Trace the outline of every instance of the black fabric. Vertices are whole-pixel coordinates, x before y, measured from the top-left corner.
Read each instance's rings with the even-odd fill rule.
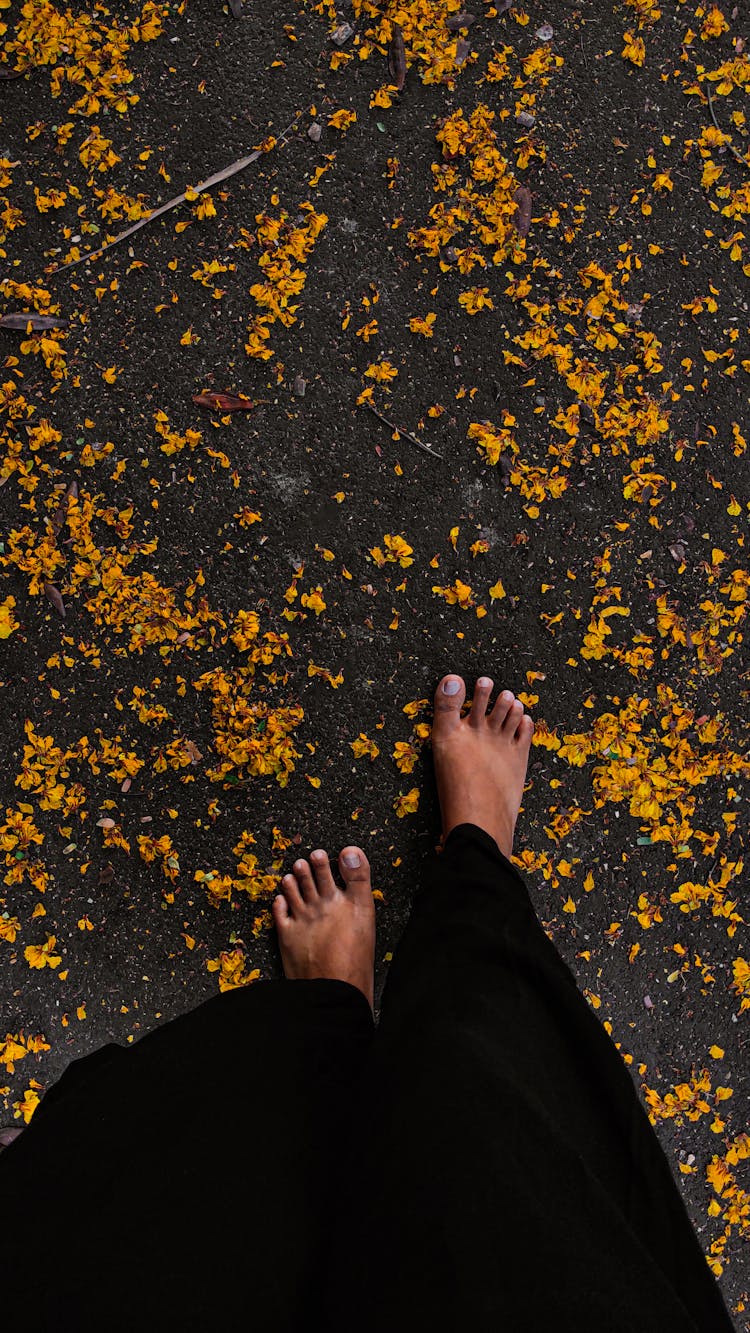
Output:
[[[362,993],[342,981],[273,981],[217,996],[127,1048],[111,1045],[72,1065],[45,1097],[27,1130],[0,1157],[4,1271],[3,1325],[29,1333],[76,1330],[199,1330],[256,1325],[268,1330],[397,1331],[524,1333],[726,1333],[733,1328],[658,1142],[619,1055],[538,922],[523,882],[486,832],[466,823],[453,831],[440,855],[432,856],[388,976],[377,1030]]]

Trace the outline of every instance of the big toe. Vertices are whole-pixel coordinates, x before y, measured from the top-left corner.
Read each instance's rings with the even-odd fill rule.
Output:
[[[439,739],[441,735],[446,734],[459,724],[461,709],[466,696],[466,688],[464,680],[458,675],[450,674],[443,677],[438,686],[434,698],[433,737]]]
[[[370,869],[368,859],[361,848],[354,846],[344,847],[339,856],[339,868],[346,887],[347,894],[351,896],[353,900],[372,901]]]

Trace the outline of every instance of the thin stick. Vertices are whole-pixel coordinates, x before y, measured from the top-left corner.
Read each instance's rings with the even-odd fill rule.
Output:
[[[80,263],[96,259],[115,245],[121,242],[155,219],[186,200],[187,191],[157,208],[118,235],[98,250],[88,252],[78,258],[60,266],[51,272],[55,274]],[[190,187],[190,194],[200,194],[206,191],[244,169],[262,155],[262,150],[257,150],[216,173],[195,187]],[[277,143],[286,142],[285,137],[294,126],[302,113],[298,113],[294,120],[279,136]]]
[[[717,121],[714,113],[710,87],[710,83],[706,82],[706,91],[707,91],[710,113],[715,127],[720,134],[725,135],[726,132],[722,130]],[[747,168],[750,164],[748,161],[733,145],[730,139],[726,145],[738,161]]]
[[[442,455],[423,442],[406,430],[394,424],[372,406],[369,402],[366,406],[374,415],[391,429],[411,442],[417,447],[423,451],[437,458],[442,459]]]

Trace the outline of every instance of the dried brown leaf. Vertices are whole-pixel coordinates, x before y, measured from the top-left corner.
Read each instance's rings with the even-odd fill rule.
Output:
[[[531,223],[532,195],[530,190],[524,186],[520,186],[515,192],[513,197],[517,207],[517,214],[515,220],[515,224],[520,236],[524,237],[528,235]]]
[[[10,313],[0,317],[0,327],[9,330],[26,332],[30,331],[41,331],[55,329],[60,329],[68,327],[69,321],[64,318],[46,315],[31,311]]]
[[[70,498],[78,498],[78,483],[74,479],[70,484],[65,492],[55,513],[51,520],[52,529],[57,538],[66,520]]]
[[[62,618],[66,618],[66,612],[64,603],[61,595],[58,589],[50,582],[45,582],[44,587],[44,592],[53,607]]]
[[[243,396],[213,392],[208,392],[191,396],[193,403],[198,406],[220,411],[229,412],[244,410],[251,410],[258,405],[258,400],[251,400]]]
[[[462,10],[459,14],[449,16],[446,20],[446,26],[451,31],[458,31],[462,28],[467,28],[476,21],[476,15]]]
[[[392,23],[392,37],[389,47],[388,60],[389,70],[393,83],[400,92],[404,87],[406,75],[406,57],[403,33],[401,27],[398,23]]]

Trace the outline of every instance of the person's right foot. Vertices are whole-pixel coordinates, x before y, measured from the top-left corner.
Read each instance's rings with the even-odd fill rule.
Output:
[[[345,888],[339,888],[335,882],[328,856],[323,848],[311,852],[310,863],[301,857],[294,864],[292,872],[281,879],[281,892],[272,902],[272,912],[277,931],[285,976],[290,979],[330,978],[345,981],[361,990],[373,1008],[374,987],[375,912],[368,860],[361,848],[349,845],[339,855],[339,869]]]
[[[494,686],[491,679],[482,676],[476,683],[471,710],[464,719],[460,715],[466,692],[463,678],[448,674],[441,681],[435,694],[433,727],[431,740],[442,819],[444,839],[460,823],[474,823],[493,837],[506,857],[511,857],[514,829],[522,797],[534,724],[511,691],[503,690],[489,714],[486,708]]]

